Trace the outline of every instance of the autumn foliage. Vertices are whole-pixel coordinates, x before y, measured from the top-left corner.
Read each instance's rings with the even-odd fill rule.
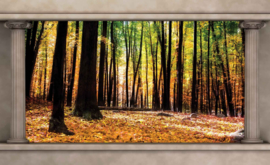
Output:
[[[244,119],[239,117],[232,117],[220,118],[210,115],[201,115],[197,118],[186,120],[181,119],[186,118],[190,115],[186,113],[166,112],[165,113],[174,115],[172,117],[158,116],[157,115],[160,111],[113,111],[105,110],[101,111],[104,117],[100,120],[87,121],[79,117],[72,116],[70,108],[65,108],[65,122],[70,131],[74,132],[76,135],[69,136],[62,134],[48,132],[49,122],[52,110],[50,104],[47,105],[34,103],[27,103],[26,120],[26,135],[28,140],[32,143],[112,143],[229,143],[233,142],[229,134],[243,128],[244,126]]]

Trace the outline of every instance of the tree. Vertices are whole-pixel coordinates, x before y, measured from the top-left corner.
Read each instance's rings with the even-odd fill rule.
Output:
[[[64,119],[64,94],[65,96],[64,88],[63,75],[64,65],[64,61],[66,54],[66,46],[67,26],[67,21],[59,21],[57,28],[57,36],[55,48],[54,58],[53,62],[54,66],[53,71],[54,83],[53,90],[54,96],[53,105],[53,109],[50,121],[49,122],[49,132],[63,133],[68,135],[72,135],[75,133],[70,132],[65,124]]]
[[[96,64],[97,42],[97,36],[98,22],[96,21],[84,21],[83,26],[82,47],[81,56],[81,60],[79,78],[78,91],[77,98],[75,104],[74,115],[82,117],[88,120],[96,119],[100,119],[103,117],[98,107],[96,95]]]
[[[38,37],[36,41],[36,37],[38,28],[38,21],[34,21],[33,25],[31,41],[30,43],[30,30],[28,30],[27,35],[28,33],[26,44],[27,42],[26,49],[26,97],[30,97],[30,92],[31,82],[35,65],[38,52],[41,40],[42,35],[44,30],[44,21],[41,21],[42,25],[41,26],[40,32]]]
[[[208,52],[207,65],[207,92],[208,108],[208,114],[211,114],[211,108],[210,104],[211,106],[210,93],[210,21],[208,21],[208,50],[207,54]]]
[[[167,80],[166,79],[167,83],[166,81],[167,85],[167,89],[166,87],[167,90],[164,92],[166,92],[165,99],[166,105],[165,109],[171,110],[169,109],[171,109],[170,106],[170,86],[171,70],[171,50],[172,44],[171,46],[172,34],[172,21],[169,21],[169,43],[168,48],[169,46],[168,52],[167,67],[167,76],[166,74],[167,78],[166,76]]]
[[[107,21],[103,21],[103,27],[101,43],[100,58],[99,73],[99,77],[98,94],[98,105],[100,106],[104,106],[103,93],[103,87],[104,71],[104,66],[105,50],[105,45],[107,41],[106,38],[107,40]]]
[[[195,92],[196,88],[196,80],[197,82],[196,73],[197,71],[196,70],[197,66],[196,68],[197,58],[197,21],[194,21],[194,40],[193,57],[193,70],[192,87],[192,98],[191,109],[192,113],[197,113],[197,106],[196,106],[197,104],[196,91]]]
[[[177,65],[177,102],[178,112],[182,112],[182,107],[183,99],[182,101],[183,89],[183,77],[182,60],[182,56],[183,40],[183,21],[180,21],[179,24],[179,37],[178,48]]]
[[[143,22],[142,25],[141,32],[140,47],[140,52],[138,61],[137,66],[136,66],[133,80],[132,93],[130,104],[130,106],[131,106],[133,107],[135,103],[135,84],[138,71],[141,59],[142,53],[142,48],[143,32]]]
[[[218,42],[217,37],[214,30],[214,26],[212,24],[212,29],[214,41],[216,42],[215,46],[216,46],[217,57],[218,59],[216,60],[220,61],[221,68],[223,77],[224,79],[225,88],[227,99],[226,97],[227,101],[227,104],[229,109],[230,115],[231,117],[235,116],[234,109],[233,110],[232,94],[230,83],[227,81],[229,80],[226,74],[226,73],[223,60],[222,59],[220,56],[221,56],[219,48],[219,46]]]
[[[112,46],[111,44],[112,53],[113,69],[113,85],[114,83],[113,90],[113,105],[115,108],[116,104],[116,91],[117,93],[116,88],[117,84],[116,75],[116,51],[117,45],[115,40],[114,31],[114,26],[113,22],[115,21],[112,21],[111,28],[111,34]]]
[[[71,106],[72,104],[72,98],[73,94],[72,96],[74,86],[75,76],[76,65],[77,53],[77,49],[79,34],[79,21],[76,21],[76,32],[75,32],[76,34],[74,47],[73,52],[72,68],[72,74],[70,79],[70,83],[67,94],[67,106]]]

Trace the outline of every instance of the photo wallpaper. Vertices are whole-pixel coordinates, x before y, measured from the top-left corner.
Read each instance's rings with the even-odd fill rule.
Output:
[[[244,30],[239,28],[239,21],[32,21],[33,28],[26,30],[25,36],[26,48],[26,137],[32,143],[237,143],[244,138],[244,111],[245,59]]]

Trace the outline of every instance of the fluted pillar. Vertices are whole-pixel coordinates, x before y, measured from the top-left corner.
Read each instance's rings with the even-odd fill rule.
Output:
[[[259,118],[258,103],[258,60],[259,34],[259,30],[267,25],[264,22],[260,21],[244,21],[240,23],[240,27],[245,29],[245,136],[244,140],[240,141],[243,143],[260,143],[264,142],[260,139],[259,125],[259,121],[258,116]]]
[[[26,139],[25,132],[26,132],[25,127],[25,71],[25,29],[27,28],[31,28],[31,24],[27,22],[23,21],[9,21],[5,23],[5,27],[11,29],[11,54],[12,76],[12,109],[11,128],[11,132],[10,139],[6,142],[9,143],[28,143],[28,140]]]

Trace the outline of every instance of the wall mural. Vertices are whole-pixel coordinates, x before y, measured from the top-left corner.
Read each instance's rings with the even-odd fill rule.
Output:
[[[244,31],[238,27],[239,21],[58,21],[32,21],[33,28],[26,30],[26,135],[28,140],[33,143],[175,143],[237,143],[243,138],[244,126],[244,66],[245,62],[244,45]]]

